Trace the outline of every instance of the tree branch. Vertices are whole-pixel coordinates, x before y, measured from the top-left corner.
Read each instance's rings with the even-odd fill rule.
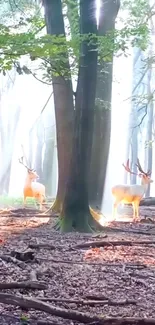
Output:
[[[0,303],[10,305],[18,306],[25,309],[33,309],[45,312],[51,315],[57,316],[62,318],[67,319],[78,321],[87,324],[91,322],[97,322],[94,324],[103,325],[111,325],[109,324],[118,325],[145,325],[155,325],[155,319],[130,318],[106,318],[102,316],[98,315],[93,315],[73,310],[69,310],[53,306],[44,302],[39,301],[39,300],[27,297],[14,295],[10,294],[0,293]]]

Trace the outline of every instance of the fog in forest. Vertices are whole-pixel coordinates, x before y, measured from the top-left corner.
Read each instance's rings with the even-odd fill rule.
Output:
[[[47,196],[56,197],[58,178],[57,151],[55,118],[52,85],[48,85],[40,79],[43,77],[37,73],[37,79],[33,75],[25,74],[20,75],[14,68],[5,75],[1,74],[0,107],[1,144],[0,153],[2,158],[0,162],[0,175],[1,195],[22,196],[23,185],[27,170],[18,161],[20,157],[24,154],[30,167],[36,169],[40,177],[40,181],[46,185],[47,189]],[[154,156],[154,147],[150,143],[154,138],[154,133],[149,134],[150,122],[149,111],[152,109],[154,117],[154,105],[151,109],[146,102],[147,114],[143,120],[145,113],[145,108],[140,102],[139,109],[135,111],[133,97],[134,93],[138,96],[153,90],[153,85],[154,75],[147,70],[142,79],[140,85],[138,85],[144,70],[144,61],[149,51],[153,51],[155,46],[153,33],[152,35],[152,42],[145,57],[141,50],[134,48],[130,48],[127,56],[121,55],[114,56],[112,94],[112,123],[110,148],[102,206],[102,214],[111,214],[112,202],[111,188],[115,184],[136,183],[140,182],[139,178],[133,180],[125,171],[122,165],[130,157],[133,167],[138,156],[146,169],[150,162],[153,166]],[[38,61],[29,61],[26,57],[21,59],[22,64],[28,65],[35,75],[38,68]],[[51,168],[50,175],[47,169],[47,156],[50,147],[50,160]],[[149,196],[154,195],[154,184],[151,186]],[[10,174],[5,185],[4,179],[8,174],[10,169]],[[152,126],[152,130],[154,127],[154,119],[153,117]],[[152,169],[152,177],[154,177],[154,172]],[[97,12],[99,12],[99,1],[98,6]],[[152,159],[151,163],[148,159]]]

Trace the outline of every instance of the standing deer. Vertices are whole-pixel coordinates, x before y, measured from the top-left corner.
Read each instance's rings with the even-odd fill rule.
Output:
[[[42,184],[38,182],[34,182],[34,180],[38,179],[39,177],[34,169],[29,168],[23,161],[24,157],[21,157],[19,160],[19,161],[27,170],[27,175],[25,180],[24,189],[23,187],[24,201],[24,205],[26,205],[26,198],[28,197],[32,197],[38,200],[40,204],[40,210],[42,210],[42,205],[45,200],[45,186]]]
[[[127,204],[132,203],[133,209],[133,221],[139,221],[139,206],[140,202],[144,195],[147,189],[149,184],[153,182],[153,181],[150,177],[152,172],[148,170],[148,172],[144,172],[141,166],[139,159],[137,159],[137,163],[136,166],[137,166],[140,173],[140,174],[132,172],[129,166],[129,158],[126,165],[123,164],[123,166],[128,173],[138,175],[141,179],[141,185],[134,184],[132,185],[117,185],[113,187],[112,188],[112,194],[114,198],[113,209],[113,217],[115,221],[115,216],[117,209],[119,203],[125,203]]]

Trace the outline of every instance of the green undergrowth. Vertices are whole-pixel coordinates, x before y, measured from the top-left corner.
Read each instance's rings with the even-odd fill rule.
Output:
[[[16,207],[23,206],[23,197],[13,197],[5,195],[1,195],[0,198],[0,208]],[[36,207],[35,200],[32,198],[27,198],[26,205],[29,207]]]

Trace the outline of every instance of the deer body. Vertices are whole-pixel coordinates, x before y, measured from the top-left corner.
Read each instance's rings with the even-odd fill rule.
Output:
[[[40,210],[42,210],[42,204],[45,199],[45,186],[42,184],[38,182],[34,182],[34,179],[38,178],[38,176],[36,173],[32,172],[28,172],[25,182],[25,183],[23,191],[24,195],[24,206],[26,203],[26,198],[28,197],[32,197],[38,200],[40,204]],[[37,177],[35,177],[36,175]]]
[[[38,182],[34,182],[35,180],[39,178],[39,177],[35,170],[28,167],[23,163],[23,157],[18,161],[26,167],[27,171],[27,175],[25,180],[24,189],[23,187],[24,200],[24,204],[25,206],[27,197],[32,197],[38,200],[40,204],[40,210],[42,210],[42,205],[45,200],[45,186],[42,184]]]
[[[153,182],[149,176],[150,172],[145,173],[142,169],[138,159],[138,163],[137,165],[141,174],[137,175],[142,178],[141,179],[141,185],[134,184],[132,185],[119,185],[113,186],[112,190],[112,194],[114,198],[113,211],[113,217],[115,220],[115,216],[117,208],[120,203],[128,204],[132,204],[133,208],[133,211],[134,221],[138,220],[139,216],[139,206],[140,202],[144,195],[150,183]],[[127,166],[123,165],[128,172],[132,173],[129,167],[129,161],[128,159]]]

